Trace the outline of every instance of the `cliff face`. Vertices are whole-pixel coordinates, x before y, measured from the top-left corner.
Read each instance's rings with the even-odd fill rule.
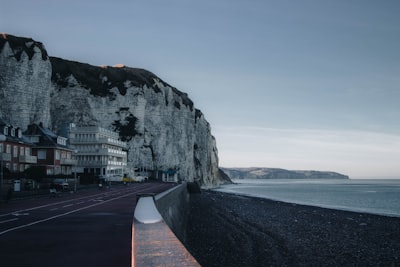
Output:
[[[23,128],[30,123],[44,122],[47,126],[50,120],[50,100],[49,89],[51,85],[51,64],[43,45],[39,42],[26,38],[21,38],[9,35],[1,34],[0,38],[0,116],[6,121],[11,122],[15,125]]]
[[[152,73],[145,70],[122,66],[112,67],[98,67],[53,57],[48,58],[43,47],[39,48],[40,43],[34,42],[38,48],[33,48],[33,53],[22,52],[19,60],[15,54],[33,40],[13,37],[16,41],[10,39],[8,34],[0,43],[0,63],[1,85],[0,89],[1,113],[10,123],[25,128],[30,123],[40,121],[57,132],[67,123],[75,123],[79,125],[96,125],[113,130],[119,133],[121,140],[128,142],[128,165],[132,167],[142,166],[154,170],[165,170],[172,169],[177,171],[181,179],[189,181],[198,181],[204,186],[214,186],[219,184],[218,157],[215,139],[211,134],[211,129],[200,110],[195,109],[194,104],[186,94],[167,84]],[[13,91],[19,91],[17,96]]]

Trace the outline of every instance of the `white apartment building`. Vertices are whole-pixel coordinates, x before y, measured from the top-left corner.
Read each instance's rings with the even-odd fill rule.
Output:
[[[77,172],[101,177],[103,178],[122,177],[127,166],[127,144],[119,140],[118,133],[96,126],[90,126],[78,127],[74,124],[71,124],[69,128],[69,136],[70,146],[75,150],[75,154],[77,161]]]

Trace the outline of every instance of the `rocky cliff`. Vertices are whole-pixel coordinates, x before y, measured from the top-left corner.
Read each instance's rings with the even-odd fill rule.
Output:
[[[232,179],[350,179],[347,175],[340,174],[340,173],[324,171],[306,170],[289,170],[274,168],[220,168]]]
[[[141,69],[127,67],[122,65],[114,66],[95,66],[48,56],[43,44],[27,38],[21,38],[3,34],[0,39],[0,115],[12,124],[25,129],[28,124],[41,122],[46,126],[59,133],[67,123],[74,123],[78,125],[96,125],[113,130],[119,133],[121,140],[128,142],[128,165],[132,167],[142,166],[154,170],[165,170],[172,169],[177,171],[181,179],[189,181],[198,181],[204,186],[216,186],[222,181],[218,166],[218,154],[215,140],[211,133],[211,128],[201,111],[196,109],[188,95],[167,84],[151,72]]]
[[[49,91],[51,87],[51,63],[43,44],[28,38],[21,38],[10,35],[0,34],[0,41],[0,115],[5,121],[12,122],[16,125],[23,128],[30,123],[35,122],[42,122],[47,126],[50,121],[50,96]]]

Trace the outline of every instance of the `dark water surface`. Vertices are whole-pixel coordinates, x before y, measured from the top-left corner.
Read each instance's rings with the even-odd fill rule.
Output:
[[[217,190],[219,191],[254,196],[287,202],[328,208],[353,211],[370,213],[375,214],[400,217],[400,179],[387,180],[379,179],[360,180],[356,179],[346,180],[291,180],[283,179],[259,180],[246,179],[242,180],[233,180],[237,184],[223,186]]]

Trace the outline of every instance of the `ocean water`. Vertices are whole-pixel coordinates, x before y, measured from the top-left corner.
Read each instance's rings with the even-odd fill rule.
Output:
[[[335,209],[369,213],[396,217],[400,217],[400,179],[387,180],[375,179],[362,180],[358,179],[340,180],[296,180],[282,179],[260,180],[245,179],[241,180],[234,180],[234,184],[221,186],[217,191],[253,196],[286,202]]]

